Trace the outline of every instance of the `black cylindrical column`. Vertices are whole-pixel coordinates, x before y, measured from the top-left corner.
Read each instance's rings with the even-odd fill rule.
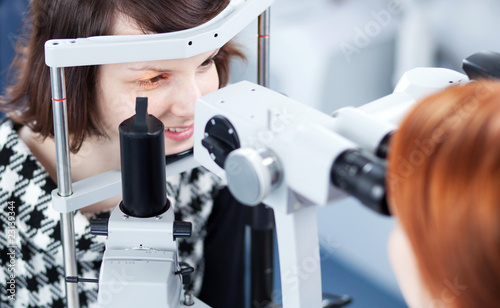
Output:
[[[138,97],[136,101],[136,114],[119,125],[120,139],[122,184],[122,189],[123,199],[120,207],[125,214],[135,217],[150,217],[158,215],[166,211],[169,207],[166,191],[165,156],[164,141],[164,127],[161,121],[151,115],[147,115],[147,98],[142,97]]]
[[[251,297],[251,308],[265,308],[274,307],[272,295],[273,295],[274,245],[274,213],[273,209],[268,207],[263,204],[251,207],[247,207],[247,223],[250,227],[251,243],[250,247],[251,273],[250,293]]]

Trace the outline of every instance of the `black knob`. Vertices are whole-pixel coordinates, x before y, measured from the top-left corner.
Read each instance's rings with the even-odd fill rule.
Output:
[[[66,278],[66,282],[69,283],[77,283],[81,282],[88,283],[99,283],[98,279],[90,278],[83,278],[75,276],[67,276]]]
[[[235,129],[228,119],[222,116],[216,115],[207,122],[205,129],[205,137],[202,141],[202,145],[206,148],[212,157],[216,164],[223,168],[226,159],[230,152],[240,147],[240,142]]]
[[[470,79],[479,79],[483,78],[494,79],[500,79],[500,54],[495,52],[489,51],[482,51],[474,54],[463,60],[463,68],[466,73]]]
[[[178,238],[187,238],[191,237],[192,233],[192,222],[174,221],[173,226],[173,237],[175,241]]]
[[[364,153],[360,150],[347,150],[338,156],[334,162],[331,171],[331,178],[332,182],[335,186],[361,201],[365,205],[377,212],[384,215],[390,215],[389,209],[387,203],[386,197],[385,176],[385,162],[375,157],[371,157],[369,153]]]
[[[97,218],[99,219],[95,219],[91,220],[90,226],[90,230],[91,234],[96,235],[107,236],[108,234],[108,219],[106,218]]]
[[[180,271],[175,272],[175,275],[181,275],[182,277],[182,281],[183,285],[187,286],[187,285],[191,284],[192,278],[192,273],[194,272],[194,268],[190,266],[186,263],[185,262],[181,262],[179,263],[181,267]]]
[[[348,305],[352,303],[352,299],[350,296],[346,295],[335,295],[323,293],[323,308],[341,308]]]

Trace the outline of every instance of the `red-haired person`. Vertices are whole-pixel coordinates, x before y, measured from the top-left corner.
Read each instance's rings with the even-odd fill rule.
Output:
[[[137,0],[33,0],[31,4],[25,31],[19,37],[17,55],[11,70],[12,80],[4,96],[0,97],[0,109],[9,116],[0,123],[0,190],[1,230],[7,229],[10,216],[15,217],[16,241],[11,244],[2,230],[0,237],[2,249],[0,279],[1,307],[63,307],[65,299],[64,280],[59,214],[51,206],[51,191],[56,188],[56,162],[53,129],[49,69],[44,62],[44,44],[46,40],[109,35],[129,35],[170,32],[191,28],[207,22],[227,7],[229,0]],[[135,97],[146,96],[150,99],[148,111],[162,121],[165,127],[165,150],[167,155],[185,151],[193,147],[194,106],[197,98],[227,84],[230,60],[235,56],[243,57],[231,42],[220,48],[185,59],[70,68],[65,69],[68,103],[68,118],[73,182],[119,167],[120,159],[118,124],[135,113]],[[196,272],[193,287],[197,295],[211,305],[218,307],[243,307],[244,261],[243,255],[244,211],[230,196],[218,178],[203,168],[196,168],[168,179],[168,193],[176,199],[175,219],[193,222],[193,238],[179,241],[180,259],[195,267]],[[104,247],[103,240],[89,234],[89,218],[99,216],[107,216],[120,199],[114,198],[82,209],[75,214],[76,252],[79,277],[97,277]],[[79,284],[82,308],[96,304],[96,284]],[[10,274],[15,274],[16,300],[10,299],[6,284]],[[7,253],[7,246],[14,251],[15,273],[9,272],[10,257]]]
[[[387,182],[390,208],[398,223],[389,241],[389,255],[405,298],[411,308],[469,308],[473,307],[490,308],[500,307],[500,83],[491,81],[480,81],[461,86],[455,86],[427,98],[415,106],[403,121],[391,142]]]

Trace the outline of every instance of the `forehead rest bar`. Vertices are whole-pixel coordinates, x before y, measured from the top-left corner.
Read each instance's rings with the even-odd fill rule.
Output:
[[[45,43],[45,62],[48,67],[69,67],[120,63],[180,59],[187,58],[219,48],[228,42],[270,6],[274,0],[232,0],[228,6],[218,15],[206,23],[193,28],[175,32],[156,34],[109,36],[104,36],[70,39],[58,39],[50,40]]]

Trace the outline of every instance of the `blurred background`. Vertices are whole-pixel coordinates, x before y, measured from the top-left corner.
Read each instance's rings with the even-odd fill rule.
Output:
[[[446,67],[462,72],[461,63],[463,59],[480,50],[500,51],[500,41],[495,37],[500,31],[500,23],[496,20],[500,12],[500,2],[493,0],[297,0],[275,0],[272,10],[271,61],[271,87],[301,102],[328,113],[345,106],[359,106],[391,93],[395,84],[404,72],[412,68],[422,66]],[[355,299],[349,308],[406,307],[389,264],[386,251],[387,240],[394,223],[394,219],[381,217],[366,209],[353,199],[348,198],[329,206],[317,209],[321,247],[321,261],[324,292],[350,295]],[[0,92],[4,91],[7,80],[7,70],[14,53],[14,46],[25,8],[29,5],[29,0],[0,0]],[[247,53],[248,61],[235,63],[232,81],[245,80],[256,81],[256,22],[235,38]],[[280,301],[279,278],[276,274],[276,299]]]

